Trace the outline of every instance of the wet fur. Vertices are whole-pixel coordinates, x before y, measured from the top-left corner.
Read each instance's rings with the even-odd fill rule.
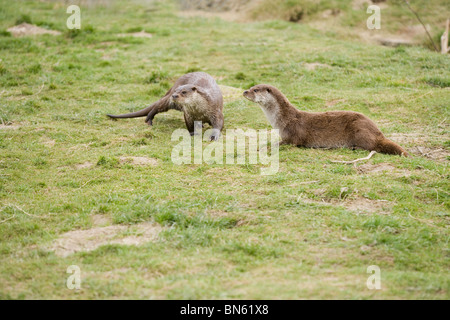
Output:
[[[389,154],[408,156],[407,152],[397,144],[386,138],[378,128],[374,122],[364,115],[360,113],[348,111],[341,111],[321,112],[313,113],[301,111],[295,108],[281,92],[275,87],[268,85],[257,85],[244,92],[244,96],[251,101],[258,103],[273,127],[280,130],[281,144],[292,144],[297,146],[317,148],[338,148],[342,147],[353,148],[357,148]]]

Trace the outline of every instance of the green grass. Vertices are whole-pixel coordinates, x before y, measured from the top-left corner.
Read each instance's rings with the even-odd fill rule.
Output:
[[[133,298],[205,299],[220,298],[266,299],[331,298],[368,299],[449,299],[449,274],[448,229],[450,201],[448,159],[436,160],[421,156],[406,158],[377,154],[368,164],[387,163],[396,168],[394,173],[363,173],[348,165],[330,163],[337,159],[353,159],[366,156],[366,151],[305,149],[288,146],[280,147],[280,171],[274,176],[260,176],[259,165],[173,165],[170,156],[175,143],[169,140],[174,129],[185,128],[181,113],[173,111],[157,116],[151,129],[140,119],[110,121],[104,114],[138,110],[159,98],[177,77],[191,70],[201,70],[217,76],[219,84],[245,89],[256,83],[269,83],[279,87],[298,108],[309,111],[346,110],[361,111],[376,122],[388,137],[402,134],[410,139],[401,145],[415,152],[417,146],[449,151],[449,57],[416,47],[392,49],[345,40],[304,25],[275,20],[241,24],[214,19],[178,17],[170,2],[113,4],[82,9],[82,30],[73,33],[65,30],[66,9],[62,2],[0,1],[0,31],[25,18],[63,32],[62,36],[12,37],[0,32],[0,123],[16,125],[16,129],[0,128],[0,298],[24,299]],[[151,220],[165,227],[158,241],[139,246],[109,245],[63,258],[45,249],[64,232],[92,227],[91,217],[102,213],[116,224],[133,224]],[[259,107],[243,98],[224,104],[225,128],[270,128]],[[362,214],[339,205],[361,198],[387,201],[388,210]],[[80,265],[83,289],[74,292],[65,287],[67,266]],[[372,264],[381,267],[382,291],[368,290],[366,268]],[[158,166],[139,167],[118,161],[123,156],[143,156],[158,159]],[[153,34],[153,38],[120,37],[116,34],[143,30]],[[317,62],[331,66],[308,71],[303,64]],[[76,165],[90,161],[94,166],[77,170]],[[343,101],[327,107],[326,102],[339,99]]]

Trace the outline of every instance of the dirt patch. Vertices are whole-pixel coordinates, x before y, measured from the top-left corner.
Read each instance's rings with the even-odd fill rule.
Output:
[[[409,37],[409,38],[404,36],[406,35],[403,35],[399,36],[377,36],[373,37],[373,40],[384,46],[392,47],[405,46],[412,46],[416,44],[414,40]]]
[[[181,5],[179,15],[183,17],[192,17],[215,18],[219,18],[227,21],[242,22],[250,21],[249,17],[252,10],[260,1],[238,0],[229,0],[225,1],[221,0],[180,0]]]
[[[375,213],[388,214],[393,204],[386,200],[371,200],[364,198],[357,198],[355,199],[351,199],[344,201],[341,205],[347,209],[353,211],[357,213]]]
[[[335,17],[339,16],[341,12],[340,11],[340,10],[335,8],[333,9],[329,9],[322,12],[321,17],[327,19],[325,18]]]
[[[234,101],[235,101],[242,98],[243,90],[239,88],[231,87],[232,86],[219,85],[220,88],[223,96],[224,102],[227,103]]]
[[[393,205],[393,203],[386,200],[372,200],[361,197],[357,197],[359,198],[347,199],[343,201],[335,200],[327,201],[324,199],[321,201],[314,200],[306,198],[301,200],[305,203],[312,204],[317,204],[335,206],[341,206],[345,208],[358,214],[362,214],[366,213],[370,214],[374,213],[383,214],[389,214],[390,211]]]
[[[157,166],[158,164],[158,160],[154,158],[140,157],[135,157],[132,156],[128,157],[120,157],[119,160],[122,164],[126,163],[137,166]]]
[[[428,136],[424,134],[414,133],[392,133],[385,137],[401,145],[407,144],[416,145],[422,145],[428,142]]]
[[[406,177],[411,176],[412,172],[406,169],[401,169],[394,166],[388,163],[384,163],[374,164],[367,163],[357,166],[356,168],[357,172],[363,174],[382,174],[388,172],[392,175],[396,177]]]
[[[141,32],[130,33],[126,33],[116,35],[119,37],[129,37],[146,38],[152,38],[152,34],[148,33],[144,31],[139,31]]]
[[[54,30],[50,30],[39,27],[38,26],[26,23],[22,23],[22,24],[12,27],[11,27],[6,31],[10,32],[13,37],[29,36],[36,35],[48,34],[53,35],[59,35],[62,33]]]
[[[368,6],[374,4],[380,7],[380,9],[384,9],[388,7],[388,6],[385,2],[385,0],[353,0],[352,2],[352,6],[353,10],[362,10],[366,11]]]
[[[41,143],[47,147],[51,148],[52,147],[55,145],[56,141],[47,137],[42,137],[40,140]]]
[[[331,107],[342,102],[344,102],[347,100],[343,99],[335,99],[333,100],[327,101],[326,104],[327,107]]]
[[[248,0],[190,0],[180,0],[181,10],[200,10],[216,12],[221,12],[228,11],[239,10],[249,2]]]
[[[22,126],[15,124],[10,124],[6,125],[4,124],[0,124],[0,130],[16,130],[20,128]]]
[[[331,66],[329,65],[315,62],[313,63],[305,63],[304,66],[308,71],[313,71],[318,68],[331,68]]]
[[[87,162],[83,162],[85,163],[75,165],[75,168],[78,170],[89,168],[93,166],[94,166],[94,164],[88,161]]]
[[[381,163],[379,164],[364,164],[357,167],[357,171],[361,173],[380,173],[388,171],[393,171],[397,168],[388,163]]]
[[[112,224],[112,222],[111,218],[105,215],[97,214],[91,217],[92,222],[93,226],[98,227],[104,227]]]
[[[115,226],[97,227],[91,229],[71,231],[64,234],[54,242],[50,248],[51,251],[54,251],[57,256],[64,257],[82,251],[86,252],[94,250],[101,246],[111,244],[134,245],[140,245],[152,241],[156,241],[162,229],[161,226],[150,223],[142,223],[142,224],[131,226],[125,226],[119,225]]]
[[[418,156],[422,156],[436,161],[442,161],[440,162],[448,161],[450,158],[450,153],[447,149],[441,148],[437,148],[421,147],[417,146],[408,150],[411,154]]]

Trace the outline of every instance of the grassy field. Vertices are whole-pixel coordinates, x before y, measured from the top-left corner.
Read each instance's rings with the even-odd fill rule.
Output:
[[[449,174],[450,58],[421,47],[388,48],[340,38],[333,31],[320,31],[305,24],[274,21],[235,23],[213,18],[180,17],[171,2],[113,2],[107,6],[82,7],[82,30],[68,32],[66,6],[62,2],[0,0],[0,299],[32,299],[131,298],[144,299],[290,299],[333,298],[360,299],[449,299],[449,231],[450,211]],[[178,76],[197,69],[213,74],[219,84],[244,90],[257,83],[269,83],[280,88],[299,109],[310,111],[349,110],[361,112],[373,119],[385,135],[408,149],[413,157],[407,158],[378,154],[368,161],[352,165],[331,163],[335,160],[349,160],[367,156],[367,151],[306,149],[289,146],[280,146],[280,170],[276,175],[260,176],[260,165],[174,165],[171,160],[173,130],[185,127],[181,112],[172,111],[157,115],[151,129],[140,118],[112,122],[104,114],[138,110],[161,97]],[[265,129],[270,127],[260,107],[238,96],[227,96],[224,111],[226,129]],[[119,230],[112,235],[119,243],[103,245],[94,250],[61,255],[54,249],[59,240],[89,230],[97,232],[99,241],[106,230]],[[58,36],[48,35],[14,38],[5,29],[24,21],[63,32]],[[381,290],[367,289],[367,266],[378,265],[381,271]],[[69,290],[66,286],[69,265],[81,267],[81,290]],[[132,246],[119,241],[127,237],[138,241],[146,235],[143,224],[160,231],[158,239]],[[146,165],[134,165],[130,156],[148,160]],[[133,32],[146,31],[153,37],[133,38]],[[351,13],[364,23],[368,15],[363,11]]]

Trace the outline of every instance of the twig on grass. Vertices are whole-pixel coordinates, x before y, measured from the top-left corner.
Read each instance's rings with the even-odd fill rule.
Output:
[[[45,217],[33,215],[27,212],[18,206],[10,203],[8,203],[8,204],[0,209],[0,212],[4,210],[4,209],[8,207],[12,207],[18,210],[24,214],[30,217],[35,218],[44,219],[48,217]],[[15,217],[16,216],[15,212],[12,217],[6,219],[1,222],[2,223],[11,219]]]
[[[4,220],[0,221],[0,225],[1,224],[5,222],[14,218],[15,218],[15,213],[14,215]]]
[[[30,96],[27,96],[21,97],[18,99],[13,99],[11,100],[15,100],[19,101],[25,99],[29,97],[32,97],[40,94],[40,93],[43,89],[45,85],[45,83],[43,83],[38,91],[38,92],[35,93]]]
[[[376,153],[378,153],[375,151],[371,151],[369,155],[367,157],[363,158],[356,159],[351,161],[341,161],[336,160],[334,161],[330,161],[333,163],[340,163],[349,164],[353,164],[360,161],[368,160]]]

